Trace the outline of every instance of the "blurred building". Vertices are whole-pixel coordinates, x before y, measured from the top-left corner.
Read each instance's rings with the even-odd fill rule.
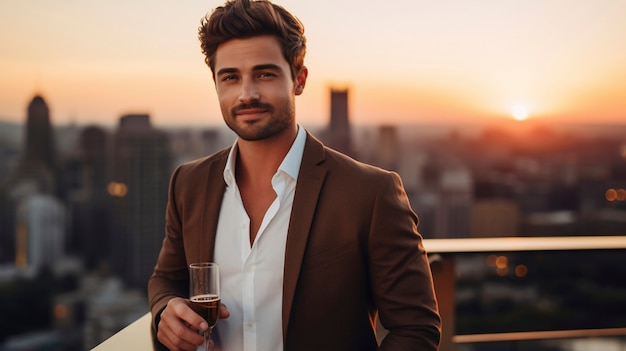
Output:
[[[420,219],[420,232],[427,238],[469,237],[471,228],[473,196],[473,178],[468,168],[460,164],[453,164],[447,163],[438,156],[433,154],[421,167],[419,185],[412,197],[412,204]]]
[[[172,167],[175,168],[183,163],[207,156],[212,154],[223,148],[232,146],[236,136],[230,129],[222,128],[208,128],[210,129],[196,130],[191,129],[171,130],[167,132],[170,141],[172,162]]]
[[[521,223],[521,212],[516,202],[510,199],[496,198],[489,198],[487,199],[475,199],[472,209],[471,234],[472,237],[491,237],[514,236],[519,236]]]
[[[36,95],[28,104],[23,152],[16,168],[10,172],[0,191],[0,208],[2,212],[0,223],[4,229],[0,233],[0,242],[3,249],[2,255],[5,260],[15,260],[16,256],[17,235],[20,235],[21,240],[27,240],[32,234],[40,238],[45,238],[50,233],[55,232],[56,228],[40,227],[34,224],[44,219],[40,217],[40,208],[55,201],[49,198],[58,196],[56,154],[49,109],[45,101],[40,95]],[[29,251],[28,245],[22,247],[22,255]],[[17,208],[21,208],[21,212],[18,225]],[[26,212],[31,210],[36,211],[32,215]],[[38,231],[35,235],[34,231]]]
[[[201,132],[201,156],[206,156],[216,152],[226,147],[232,146],[235,140],[236,136],[230,129],[225,130],[218,128],[211,128],[213,129],[208,129]]]
[[[348,89],[331,89],[330,94],[330,122],[327,129],[320,134],[320,137],[325,144],[330,147],[343,153],[353,157],[357,157],[352,139],[352,134],[349,117]]]
[[[472,207],[473,201],[473,186],[471,174],[467,168],[461,167],[455,167],[453,168],[447,168],[442,171],[438,189],[439,201],[437,209],[437,222],[435,235],[440,238],[449,237],[470,237]]]
[[[33,194],[22,200],[17,210],[16,253],[16,267],[25,269],[30,268],[35,270],[55,263],[63,258],[65,254],[65,209],[61,202],[52,196],[43,194]]]
[[[107,188],[109,195],[113,197],[113,224],[111,241],[114,248],[112,252],[113,269],[130,287],[145,287],[153,270],[164,235],[167,195],[170,173],[170,158],[168,140],[166,134],[153,128],[148,114],[131,114],[122,116],[114,136],[112,176]]]
[[[68,231],[68,250],[74,255],[81,258],[89,271],[109,263],[111,252],[112,223],[113,205],[112,198],[107,191],[107,187],[111,174],[109,155],[110,148],[109,133],[101,127],[91,125],[84,128],[81,132],[73,155],[66,160],[63,170],[64,187],[66,192],[70,215],[69,221],[70,227]]]
[[[377,142],[372,146],[374,146],[372,162],[380,167],[390,170],[398,170],[400,166],[402,150],[397,133],[397,129],[395,126],[387,125],[383,125],[378,128],[378,135]]]
[[[40,95],[36,95],[28,104],[26,121],[25,125],[22,152],[17,167],[7,172],[5,187],[18,196],[22,188],[28,193],[33,193],[35,192],[53,194],[56,190],[55,177],[54,172],[56,169],[56,150],[50,118],[50,114],[48,106],[45,101]]]
[[[28,113],[26,125],[25,151],[24,156],[18,170],[20,178],[28,177],[36,181],[40,191],[44,193],[52,193],[56,190],[55,185],[54,173],[56,169],[56,150],[48,106],[42,97],[38,95],[33,98],[28,107]]]
[[[3,162],[0,162],[0,184],[5,184],[8,180],[9,175],[17,166],[19,162],[20,153],[18,145],[13,145],[5,140],[0,140],[0,159]]]

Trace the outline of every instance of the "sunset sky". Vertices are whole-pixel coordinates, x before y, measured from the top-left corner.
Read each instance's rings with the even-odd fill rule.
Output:
[[[304,94],[297,98],[298,121],[307,124],[326,124],[329,114],[329,91],[331,87],[350,87],[350,118],[354,124],[483,122],[521,118],[561,122],[626,123],[626,0],[409,0],[362,1],[352,0],[276,0],[304,22],[308,42],[308,53],[305,62],[309,69],[309,77]],[[197,38],[197,29],[201,17],[224,1],[110,0],[27,0],[23,1],[3,1],[0,6],[0,121],[24,122],[28,102],[39,92],[49,103],[53,124],[69,123],[113,125],[124,113],[149,113],[155,125],[210,125],[222,123],[210,71],[204,64]]]

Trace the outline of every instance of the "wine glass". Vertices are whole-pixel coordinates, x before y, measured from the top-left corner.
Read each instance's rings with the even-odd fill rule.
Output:
[[[193,263],[189,265],[190,283],[190,296],[191,306],[194,311],[205,319],[208,324],[208,330],[204,332],[205,346],[206,351],[210,351],[210,345],[212,330],[216,324],[219,316],[220,298],[219,266],[215,263],[211,262],[204,262],[200,263]]]

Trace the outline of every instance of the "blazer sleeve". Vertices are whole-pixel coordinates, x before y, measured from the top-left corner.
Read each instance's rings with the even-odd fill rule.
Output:
[[[166,209],[166,222],[165,235],[155,268],[151,277],[148,283],[148,295],[152,317],[151,331],[154,348],[160,350],[165,348],[156,340],[156,332],[160,318],[160,314],[167,304],[170,299],[174,297],[187,297],[188,293],[188,273],[186,265],[186,259],[183,240],[182,223],[177,205],[176,185],[180,174],[181,166],[172,175],[169,186],[168,201]]]
[[[379,318],[382,324],[389,332],[378,349],[382,351],[437,350],[440,341],[441,329],[441,322],[436,299],[431,271],[421,235],[417,231],[418,217],[411,208],[400,177],[397,173],[387,172],[383,184],[378,190],[372,215],[368,246],[372,289],[379,312]]]

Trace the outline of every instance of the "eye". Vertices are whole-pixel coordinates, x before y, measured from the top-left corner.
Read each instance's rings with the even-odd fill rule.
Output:
[[[221,80],[225,82],[228,81],[236,80],[237,78],[237,76],[232,74],[230,75],[226,75],[222,76]]]
[[[276,74],[272,72],[266,71],[268,72],[263,72],[259,73],[258,77],[262,79],[267,78],[271,78],[276,77]]]

